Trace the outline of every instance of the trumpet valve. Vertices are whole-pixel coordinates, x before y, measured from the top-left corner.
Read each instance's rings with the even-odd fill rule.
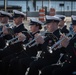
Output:
[[[24,50],[26,50],[26,46],[24,44],[23,46]]]
[[[9,44],[10,43],[6,42],[6,46],[9,46]]]
[[[49,52],[52,53],[54,52],[52,50],[50,46],[49,48]]]

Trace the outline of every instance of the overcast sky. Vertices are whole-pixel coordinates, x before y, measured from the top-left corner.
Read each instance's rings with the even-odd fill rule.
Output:
[[[49,0],[52,1],[76,1],[76,0]],[[25,0],[6,0],[9,1],[27,1]],[[38,1],[43,1],[41,0],[35,0]],[[42,0],[45,1],[50,1],[48,0]],[[4,1],[2,0],[0,0],[0,1]],[[27,0],[29,1],[31,0]]]

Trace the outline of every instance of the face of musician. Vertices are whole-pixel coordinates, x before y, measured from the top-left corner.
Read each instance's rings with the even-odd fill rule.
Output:
[[[15,19],[14,17],[14,22],[16,25],[20,25],[23,21],[23,18],[21,17],[16,17]]]
[[[76,25],[73,25],[73,30],[76,34]]]
[[[30,31],[33,32],[39,31],[39,26],[34,25],[30,25]]]
[[[2,17],[1,20],[2,23],[7,24],[9,22],[9,18],[6,16],[7,17]]]
[[[53,32],[58,29],[58,23],[53,21],[49,23],[48,23],[46,27],[47,29],[47,31],[52,32]]]
[[[61,29],[64,25],[65,21],[63,20],[61,20],[58,25]]]

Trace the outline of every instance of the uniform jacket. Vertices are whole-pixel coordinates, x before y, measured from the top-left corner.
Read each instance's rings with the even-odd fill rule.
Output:
[[[61,30],[60,28],[61,33],[67,34],[68,32],[69,34],[69,29],[68,31],[67,26],[64,26]]]
[[[26,53],[31,57],[35,56],[34,57],[36,56],[38,51],[42,50],[40,43],[39,45],[36,45],[30,48],[31,47],[27,47],[26,49]],[[33,36],[37,33],[40,33],[40,31],[37,31],[37,32],[33,34],[31,32],[32,38],[32,39],[36,38]],[[34,42],[35,42],[35,41],[34,40]]]
[[[57,42],[60,36],[59,29],[58,29],[54,32],[52,33],[55,35],[55,39],[53,36],[53,38],[51,37],[47,37],[45,40],[44,44],[42,45],[43,49],[42,47],[43,50],[41,56],[41,58],[46,59],[44,60],[55,61],[56,62],[58,60],[60,52],[58,51],[54,51],[54,53],[51,53],[47,50],[50,50],[46,47],[50,46],[51,47],[54,43],[55,45],[56,40]]]
[[[67,66],[65,67],[70,66],[75,66],[76,64],[76,35],[73,35],[75,36],[71,39],[69,44],[66,49],[65,59],[64,63],[65,62],[63,65],[63,67]]]
[[[17,53],[23,50],[23,47],[21,42],[17,43],[16,43],[7,47],[8,48],[5,48],[1,54],[1,57],[4,57],[10,55],[14,53]],[[13,28],[14,32],[14,33],[18,33],[23,31],[27,31],[27,30],[24,26],[24,24],[21,24],[21,25],[16,28],[16,27]]]

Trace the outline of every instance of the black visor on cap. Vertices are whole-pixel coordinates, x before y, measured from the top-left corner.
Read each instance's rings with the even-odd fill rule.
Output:
[[[53,20],[47,20],[47,18],[45,24],[52,23],[50,22],[55,22],[60,23],[58,22],[60,21],[56,20],[51,19]]]
[[[6,17],[10,18],[10,16],[9,15],[1,14],[0,17]]]
[[[24,17],[24,16],[20,14],[15,14],[14,12],[13,18]]]
[[[66,18],[64,17],[60,17],[61,20],[64,20]]]
[[[34,25],[39,26],[39,29],[42,29],[42,27],[40,23],[32,21],[31,20],[29,25],[31,25],[29,26]]]
[[[72,25],[76,25],[76,20],[73,20],[72,23]]]
[[[2,17],[3,16],[0,12],[0,17]]]
[[[28,25],[37,25],[38,23],[31,20],[30,19],[30,24]]]
[[[30,24],[31,25],[42,25],[40,23],[31,21]]]

